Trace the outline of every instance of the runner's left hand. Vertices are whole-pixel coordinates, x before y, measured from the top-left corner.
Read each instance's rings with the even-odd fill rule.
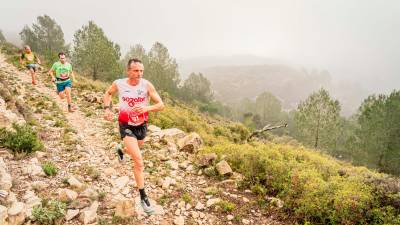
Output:
[[[139,113],[143,113],[148,112],[148,108],[146,106],[142,106],[138,105],[140,106],[135,106],[132,108],[135,112]]]

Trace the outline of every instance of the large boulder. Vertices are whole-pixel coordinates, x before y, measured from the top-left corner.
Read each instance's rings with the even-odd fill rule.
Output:
[[[26,207],[24,203],[20,202],[14,202],[8,210],[9,222],[9,224],[15,225],[19,225],[23,224],[26,218]]]
[[[185,136],[185,132],[177,128],[169,128],[171,129],[166,129],[159,131],[154,132],[150,134],[151,137],[157,140],[162,140],[166,143],[170,142],[174,142],[178,139],[182,138]]]
[[[197,133],[193,132],[182,138],[178,139],[177,144],[178,147],[180,151],[185,151],[191,153],[196,153],[202,145],[203,144],[203,140],[202,139]]]
[[[216,169],[219,174],[223,176],[227,175],[231,175],[233,171],[232,170],[228,163],[224,160],[220,161],[220,162],[216,164]]]
[[[213,164],[212,163],[212,162],[217,159],[217,154],[213,153],[210,153],[206,154],[198,156],[198,160],[197,161],[199,166],[202,167],[207,167]]]
[[[96,200],[95,202],[93,202],[91,206],[82,210],[79,217],[79,221],[85,225],[87,224],[91,224],[96,222],[97,218],[97,210],[99,206],[99,204]]]
[[[71,209],[67,210],[67,212],[65,218],[66,221],[72,220],[74,218],[78,215],[80,210],[78,209]]]
[[[0,157],[0,189],[7,191],[8,191],[11,189],[12,185],[12,179],[11,175],[7,172],[7,168],[5,163],[2,157]]]
[[[7,109],[7,106],[3,98],[0,97],[0,128],[6,127],[7,128],[11,128],[13,123],[22,124],[26,123],[22,116],[20,116],[16,114],[10,110]]]
[[[68,189],[60,189],[59,192],[59,198],[61,201],[70,202],[74,201],[78,196],[78,193],[72,190]]]
[[[154,125],[149,125],[147,128],[147,129],[149,133],[160,132],[162,129]]]
[[[67,181],[71,187],[79,189],[83,188],[84,184],[79,181],[78,179],[73,176],[70,176]]]
[[[33,208],[36,206],[41,205],[41,198],[37,197],[33,191],[27,191],[25,195],[23,197],[24,202],[25,200],[26,212],[27,217],[30,217],[32,214]]]
[[[135,215],[135,210],[133,201],[129,200],[122,200],[116,203],[115,216],[120,216],[118,217],[124,218],[131,217]]]
[[[46,175],[43,170],[37,158],[32,158],[28,164],[23,168],[23,174],[28,175],[31,177],[40,176],[46,176]]]
[[[0,205],[0,224],[3,225],[8,225],[8,209],[4,206]]]
[[[89,102],[92,103],[97,103],[101,104],[103,101],[103,93],[85,93],[84,95],[84,99]]]

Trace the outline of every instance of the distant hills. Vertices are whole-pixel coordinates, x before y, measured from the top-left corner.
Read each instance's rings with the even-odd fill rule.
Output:
[[[328,89],[333,97],[339,100],[342,106],[342,114],[348,116],[355,112],[363,99],[368,95],[367,91],[362,89],[360,85],[349,82],[341,82],[333,81],[331,74],[327,71],[314,69],[308,70],[291,64],[282,60],[260,57],[249,55],[238,55],[240,56],[222,57],[206,57],[179,61],[181,75],[185,78],[191,72],[202,72],[211,82],[217,99],[221,100],[228,103],[237,101],[243,98],[248,98],[253,99],[262,92],[267,91],[271,92],[281,100],[285,110],[295,109],[300,101],[306,99],[308,95],[322,87]]]

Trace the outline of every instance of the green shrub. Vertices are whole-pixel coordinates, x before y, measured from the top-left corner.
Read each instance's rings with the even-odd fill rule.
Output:
[[[99,201],[103,201],[107,195],[107,192],[103,191],[99,191],[101,192],[98,192],[98,197]]]
[[[213,187],[207,187],[205,190],[205,194],[208,195],[215,195],[219,193],[219,192],[218,188],[211,186]]]
[[[266,190],[264,186],[257,183],[257,184],[251,186],[251,191],[255,194],[263,196],[266,194]]]
[[[32,215],[33,216],[35,221],[36,221],[40,224],[47,225],[51,225],[55,224],[56,221],[64,216],[66,212],[66,204],[56,200],[51,200],[49,201],[42,201],[42,204],[33,208]]]
[[[96,167],[88,165],[84,165],[86,166],[81,167],[83,172],[87,175],[91,177],[94,180],[96,180],[100,178],[101,174],[96,168]]]
[[[171,200],[170,196],[163,194],[165,195],[163,195],[158,199],[158,203],[163,206],[170,202]]]
[[[204,174],[210,177],[214,177],[218,175],[216,169],[215,171],[215,167],[209,167],[204,169]]]
[[[0,145],[4,147],[8,148],[12,150],[14,154],[17,153],[31,153],[43,149],[43,145],[38,137],[36,132],[27,124],[23,125],[13,124],[14,131],[10,131],[4,128],[0,128]]]
[[[97,80],[95,81],[87,78],[76,73],[75,74],[76,79],[80,82],[78,82],[74,84],[74,88],[77,88],[77,90],[88,90],[96,92],[100,92],[104,93],[110,84],[108,83]]]
[[[46,175],[49,176],[55,176],[57,174],[58,170],[56,166],[50,161],[48,161],[42,164],[42,168]]]
[[[223,200],[219,202],[215,204],[215,205],[217,209],[222,211],[223,212],[229,212],[233,211],[236,207],[237,206],[233,203],[225,200]]]
[[[63,119],[56,119],[54,126],[57,127],[67,127],[67,122]]]
[[[182,200],[186,203],[191,203],[192,202],[192,198],[189,193],[184,193],[181,198],[182,198]]]
[[[244,126],[240,124],[230,122],[218,117],[212,117],[208,116],[205,120],[202,114],[183,104],[179,104],[179,106],[169,105],[163,111],[152,114],[149,118],[149,123],[161,127],[162,129],[175,127],[187,132],[197,132],[202,138],[205,144],[209,146],[223,142],[231,141],[237,143],[241,143],[245,141],[249,133],[248,129]],[[169,99],[164,99],[165,103],[169,101]]]

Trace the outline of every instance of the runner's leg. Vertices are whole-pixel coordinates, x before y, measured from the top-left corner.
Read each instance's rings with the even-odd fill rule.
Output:
[[[123,139],[125,146],[125,152],[130,156],[133,161],[133,166],[134,174],[137,185],[139,189],[143,189],[144,187],[144,175],[143,173],[144,169],[144,165],[138,142],[136,138],[128,136],[127,136]]]
[[[31,66],[29,69],[30,76],[31,74],[32,84],[36,84],[37,83],[36,80],[36,74],[33,68]]]
[[[67,86],[66,88],[65,86],[65,92],[67,100],[68,106],[68,110],[69,112],[73,112],[72,105],[71,91],[71,87]]]

